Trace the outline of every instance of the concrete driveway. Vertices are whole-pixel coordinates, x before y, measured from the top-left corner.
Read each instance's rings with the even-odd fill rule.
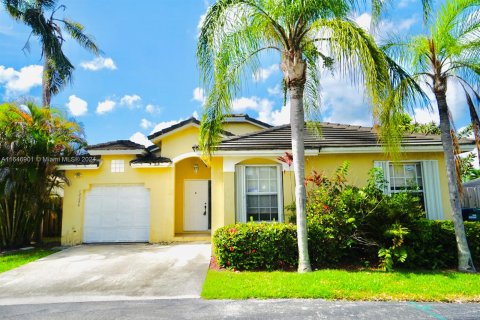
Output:
[[[142,244],[88,245],[73,247],[13,270],[0,274],[0,305],[34,303],[129,300],[173,298],[192,298],[199,297],[208,267],[211,253],[211,245],[204,243],[190,243],[186,244],[158,245]]]

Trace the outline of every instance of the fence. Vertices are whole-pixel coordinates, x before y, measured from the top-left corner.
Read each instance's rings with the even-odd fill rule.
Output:
[[[480,186],[476,186],[474,187],[463,187],[463,195],[461,200],[462,208],[480,208]]]

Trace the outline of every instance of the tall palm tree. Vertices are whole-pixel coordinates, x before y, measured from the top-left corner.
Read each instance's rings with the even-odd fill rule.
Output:
[[[389,107],[390,78],[389,69],[391,65],[370,35],[347,17],[351,10],[351,4],[356,1],[326,0],[219,0],[209,8],[199,35],[197,51],[198,62],[207,96],[205,111],[202,118],[200,144],[201,149],[208,154],[214,151],[219,139],[223,116],[230,113],[232,100],[242,87],[241,78],[250,78],[252,73],[256,72],[260,62],[259,57],[262,53],[269,52],[278,54],[283,75],[283,84],[290,103],[290,118],[292,130],[292,149],[295,178],[295,192],[299,257],[298,272],[306,272],[311,270],[308,252],[305,205],[306,198],[304,182],[304,155],[305,113],[310,119],[319,108],[319,88],[320,82],[319,63],[323,63],[323,67],[332,69],[335,65],[342,75],[349,76],[354,83],[363,86],[373,108],[375,116],[379,114],[379,110]],[[381,136],[388,139],[395,131],[393,125],[384,126]],[[373,2],[381,4],[382,0]]]
[[[387,43],[384,47],[385,51],[401,65],[408,66],[418,84],[424,82],[434,94],[439,113],[441,134],[447,172],[449,191],[458,250],[458,265],[460,271],[475,271],[469,248],[467,243],[462,216],[455,162],[454,145],[451,132],[452,126],[449,107],[447,101],[448,85],[454,82],[458,82],[463,89],[472,116],[475,116],[480,100],[479,90],[480,86],[480,0],[447,0],[438,13],[435,20],[430,23],[428,34],[415,36],[408,40],[397,39]],[[398,103],[408,105],[411,101],[412,95],[400,93],[398,97]],[[474,123],[475,136],[478,137],[478,126]]]
[[[57,5],[58,0],[3,0],[7,10],[13,18],[22,22],[31,28],[31,33],[24,48],[28,52],[30,49],[29,40],[32,35],[39,38],[42,48],[42,55],[44,62],[42,85],[42,102],[44,106],[50,106],[52,95],[58,94],[68,82],[72,81],[72,74],[75,68],[65,55],[62,47],[65,40],[62,30],[83,47],[96,55],[101,52],[92,37],[84,33],[84,26],[77,22],[65,18],[59,19],[54,16],[60,10],[67,9],[64,5]]]

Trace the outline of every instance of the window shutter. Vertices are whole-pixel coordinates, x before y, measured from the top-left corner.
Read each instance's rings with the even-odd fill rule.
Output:
[[[390,193],[389,180],[390,182],[389,175],[389,162],[387,161],[374,161],[374,167],[382,169],[384,177],[385,182],[383,186],[383,190],[384,194],[388,194]]]
[[[235,168],[235,181],[236,193],[235,191],[236,199],[236,212],[235,214],[236,218],[236,222],[246,222],[246,205],[245,182],[245,166],[241,165],[237,165]]]
[[[438,164],[438,160],[426,160],[422,162],[423,184],[424,191],[425,207],[427,214],[428,219],[435,220],[439,220],[444,219],[444,213],[442,203],[442,199],[441,195],[439,173]]]

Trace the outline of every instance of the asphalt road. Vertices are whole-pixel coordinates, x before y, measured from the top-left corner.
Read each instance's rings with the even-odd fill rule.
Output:
[[[312,300],[245,300],[237,301],[225,300],[207,301],[200,299],[162,299],[160,300],[151,300],[71,303],[15,305],[0,306],[0,319],[45,319],[52,320],[59,319],[63,320],[76,319],[88,320],[93,319],[219,319],[286,319],[290,320],[325,319],[371,319],[378,320],[393,319],[397,320],[430,319],[480,319],[480,304],[453,304],[404,302],[400,303],[380,302],[355,302]]]

